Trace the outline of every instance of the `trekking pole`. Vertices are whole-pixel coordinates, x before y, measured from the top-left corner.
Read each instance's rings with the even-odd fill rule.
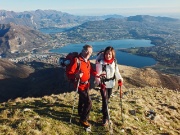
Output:
[[[74,98],[73,104],[72,111],[70,118],[70,122],[71,124],[72,117],[74,112],[75,102],[78,91],[79,84],[80,82],[80,78],[79,78],[77,83],[76,92]]]
[[[120,86],[118,86],[120,89],[120,101],[121,113],[122,122],[124,122],[123,117],[123,113],[122,100],[122,82],[120,82]]]

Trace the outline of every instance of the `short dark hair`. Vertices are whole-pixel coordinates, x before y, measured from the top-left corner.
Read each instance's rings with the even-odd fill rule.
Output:
[[[87,44],[83,46],[83,49],[86,50],[89,48],[92,48],[92,46]]]
[[[112,57],[115,58],[115,51],[113,47],[111,46],[109,46],[105,48],[104,53],[104,58],[107,51],[111,51],[112,53]]]

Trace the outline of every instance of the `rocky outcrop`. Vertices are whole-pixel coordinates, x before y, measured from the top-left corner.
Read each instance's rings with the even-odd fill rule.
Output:
[[[24,53],[31,52],[33,49],[38,48],[43,46],[43,48],[50,37],[41,33],[38,31],[34,30],[31,28],[10,23],[11,24],[0,24],[0,55],[2,55],[6,57],[9,56],[13,55],[15,53]]]

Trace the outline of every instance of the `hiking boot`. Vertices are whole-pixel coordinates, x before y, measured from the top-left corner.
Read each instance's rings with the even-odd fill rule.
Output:
[[[91,126],[89,122],[88,121],[84,121],[80,120],[80,123],[85,127],[90,127]]]
[[[107,119],[103,119],[103,121],[102,125],[105,126],[107,125],[108,121]]]

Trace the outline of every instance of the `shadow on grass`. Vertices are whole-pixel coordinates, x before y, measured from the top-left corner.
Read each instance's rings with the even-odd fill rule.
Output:
[[[0,102],[5,102],[9,100],[10,99],[14,99],[18,97],[26,98],[27,97],[42,97],[46,95],[56,94],[60,94],[66,92],[70,92],[74,90],[74,88],[73,87],[69,87],[69,83],[66,79],[65,81],[64,70],[64,69],[59,67],[55,67],[55,66],[49,64],[49,65],[43,63],[37,62],[32,62],[31,65],[32,66],[35,68],[35,72],[30,74],[27,78],[23,78],[13,77],[5,79],[0,80]]]

